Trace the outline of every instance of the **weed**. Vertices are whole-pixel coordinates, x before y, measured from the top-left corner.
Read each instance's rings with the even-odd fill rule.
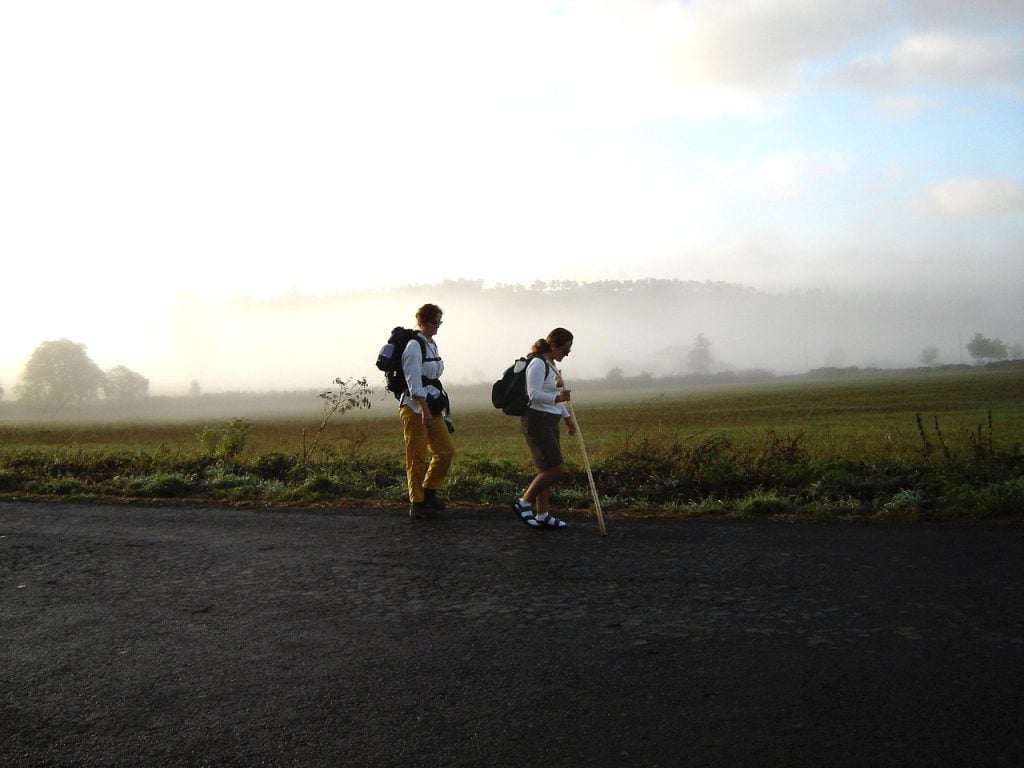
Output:
[[[274,452],[256,457],[251,468],[253,473],[258,477],[264,480],[286,481],[293,476],[297,461],[294,457],[282,453]]]
[[[226,423],[205,427],[197,436],[204,455],[216,459],[233,459],[240,455],[244,448],[249,433],[252,428],[251,422],[244,418],[234,418]]]
[[[6,492],[19,490],[22,486],[21,480],[16,473],[8,469],[0,469],[0,491],[6,491]]]
[[[759,491],[740,500],[736,506],[737,513],[741,515],[764,515],[781,516],[795,514],[799,509],[791,500],[773,492]]]
[[[305,431],[303,431],[303,447],[302,458],[304,462],[308,460],[316,448],[321,436],[329,421],[335,415],[342,415],[350,410],[365,408],[371,408],[370,396],[372,392],[368,385],[365,377],[355,380],[338,378],[333,381],[337,389],[330,389],[322,392],[318,395],[323,401],[324,415],[312,441],[307,448],[305,440]]]
[[[139,476],[125,478],[122,488],[123,493],[126,497],[149,498],[175,498],[191,496],[199,489],[200,485],[198,479],[195,475],[185,475],[178,473],[167,473],[159,472],[155,474]]]
[[[917,490],[901,490],[893,495],[882,507],[883,516],[915,519],[920,515],[923,502],[922,494]]]
[[[989,484],[978,490],[975,496],[974,511],[974,516],[980,519],[995,519],[1020,518],[1024,513],[1024,478],[1017,478],[1003,482]]]

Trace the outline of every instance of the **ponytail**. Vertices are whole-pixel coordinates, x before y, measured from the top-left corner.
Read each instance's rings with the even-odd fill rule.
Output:
[[[565,328],[558,327],[554,329],[544,338],[538,339],[534,344],[527,358],[532,358],[544,355],[550,352],[553,344],[557,344],[561,347],[567,346],[573,339],[573,334]]]
[[[529,354],[527,355],[528,359],[545,355],[551,350],[551,345],[548,339],[540,338],[535,341]]]

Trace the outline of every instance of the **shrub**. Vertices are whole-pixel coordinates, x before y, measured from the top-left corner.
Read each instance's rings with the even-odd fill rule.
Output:
[[[25,487],[29,492],[46,495],[66,496],[70,497],[95,494],[95,489],[89,483],[70,475],[42,478],[29,482]]]
[[[1017,517],[1024,515],[1024,478],[1016,478],[1005,482],[988,484],[976,493],[975,514],[980,519],[993,519]]]
[[[790,515],[798,512],[798,507],[790,500],[772,492],[758,492],[741,500],[737,505],[737,513],[741,515]]]
[[[21,478],[15,473],[6,469],[0,469],[0,491],[15,491],[20,490],[23,486]]]
[[[179,473],[160,473],[130,477],[125,480],[123,487],[123,494],[129,497],[176,498],[189,496],[198,489],[199,484],[195,475],[183,475]]]
[[[339,497],[341,489],[335,480],[327,474],[321,472],[311,476],[300,485],[288,494],[288,499],[293,501],[306,502],[333,500]]]
[[[893,495],[882,507],[882,511],[885,516],[916,518],[921,512],[923,501],[921,493],[917,490],[901,490]]]
[[[281,453],[276,452],[258,456],[252,464],[252,472],[261,479],[270,480],[284,481],[290,478],[294,469],[299,462],[295,457]]]
[[[220,459],[232,459],[239,456],[243,450],[252,425],[246,418],[233,418],[227,423],[205,427],[197,436],[198,441],[205,456]]]

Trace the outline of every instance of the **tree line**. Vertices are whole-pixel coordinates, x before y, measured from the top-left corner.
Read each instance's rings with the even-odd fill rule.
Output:
[[[43,341],[35,350],[26,364],[15,390],[16,397],[28,405],[55,412],[69,406],[87,405],[101,400],[118,404],[127,404],[140,401],[149,395],[149,378],[121,364],[104,371],[88,356],[85,344],[65,339]],[[979,364],[1012,359],[1024,359],[1024,347],[1019,344],[1010,345],[998,338],[987,337],[976,332],[966,346],[967,353]],[[703,333],[698,332],[687,355],[687,369],[692,376],[707,376],[713,373],[715,366],[712,341]],[[938,351],[935,347],[925,347],[920,354],[920,363],[931,368],[937,363]],[[614,367],[608,373],[607,379],[612,382],[624,380],[624,371]],[[199,395],[199,382],[191,381],[190,395]],[[653,379],[652,374],[641,374],[640,378]],[[4,389],[0,385],[0,400],[5,395]]]

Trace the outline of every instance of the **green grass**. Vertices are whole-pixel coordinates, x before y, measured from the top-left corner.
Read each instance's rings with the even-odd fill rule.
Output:
[[[574,385],[574,405],[605,509],[676,514],[708,514],[902,517],[909,519],[1024,518],[1024,458],[1024,371],[978,371],[937,375],[922,373],[820,381],[778,379],[766,384],[680,389],[672,392],[607,390],[599,382]],[[310,397],[308,416],[252,418],[226,411],[220,420],[54,423],[0,422],[0,495],[141,498],[193,498],[235,503],[319,504],[353,500],[400,503],[404,494],[400,428],[393,400],[377,401],[371,412],[352,411],[329,422],[308,462],[301,460],[323,417],[316,395]],[[532,469],[516,420],[486,405],[481,389],[453,390],[458,455],[448,486],[452,501],[468,504],[502,504],[526,482]],[[591,501],[577,440],[562,435],[570,476],[556,494],[562,507],[588,508]]]

